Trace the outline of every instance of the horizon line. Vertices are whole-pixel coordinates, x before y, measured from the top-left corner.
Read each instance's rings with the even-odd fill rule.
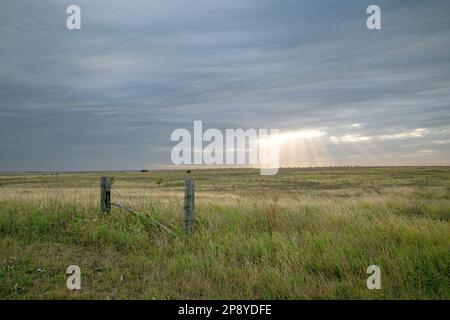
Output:
[[[158,171],[173,171],[196,170],[229,170],[233,169],[238,170],[242,169],[253,170],[259,170],[262,168],[256,167],[224,167],[222,166],[218,167],[210,166],[206,167],[201,167],[168,168],[144,169],[121,169],[99,170],[94,169],[92,170],[37,170],[15,171],[0,171],[0,174],[6,174],[23,173],[27,174],[40,173],[52,174],[59,173],[89,173],[112,172],[125,172],[148,173]],[[408,168],[450,168],[450,165],[338,165],[334,166],[296,166],[280,167],[279,170],[288,169],[320,169],[343,168],[399,168],[403,167]]]

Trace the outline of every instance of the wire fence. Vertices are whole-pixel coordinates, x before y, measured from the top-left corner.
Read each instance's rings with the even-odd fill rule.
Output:
[[[140,218],[145,217],[154,227],[164,231],[174,237],[177,237],[177,234],[171,227],[167,226],[154,217],[148,213],[143,213],[133,209],[131,205],[126,201],[119,191],[111,186],[110,192],[115,196],[118,200],[111,201],[111,205],[123,211],[134,214]]]

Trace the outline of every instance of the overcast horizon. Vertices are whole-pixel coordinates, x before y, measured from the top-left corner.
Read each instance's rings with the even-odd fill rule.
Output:
[[[232,129],[277,128],[286,138],[281,145],[280,167],[348,166],[450,165],[450,1],[316,1],[274,0],[220,1],[216,0],[120,1],[50,1],[2,1],[0,7],[0,171],[77,171],[150,169],[171,167],[171,134],[177,127],[192,130],[195,119],[203,121],[204,128]],[[367,7],[372,4],[380,5],[382,12],[382,30],[367,30]],[[68,30],[66,7],[76,3],[81,9],[81,30]]]

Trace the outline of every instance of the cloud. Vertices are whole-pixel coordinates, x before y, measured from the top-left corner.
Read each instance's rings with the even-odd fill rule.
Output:
[[[348,134],[341,137],[332,136],[330,137],[331,141],[336,142],[351,142],[349,143],[356,142],[361,142],[368,141],[372,140],[372,137],[352,134]]]
[[[379,136],[379,139],[382,140],[401,139],[408,138],[413,138],[422,137],[429,132],[427,131],[429,130],[422,128],[418,128],[412,131],[401,132],[393,134],[387,134]]]
[[[318,158],[345,164],[345,154],[362,154],[350,148],[358,144],[375,145],[392,158],[376,155],[381,163],[404,163],[397,160],[398,149],[420,162],[424,159],[417,153],[450,138],[448,132],[441,131],[450,121],[450,71],[450,27],[448,1],[381,1],[383,30],[370,32],[365,26],[367,2],[363,1],[235,1],[199,0],[194,3],[186,0],[162,1],[76,1],[82,10],[82,31],[69,31],[65,28],[66,8],[71,1],[11,1],[0,4],[0,144],[2,151],[0,170],[65,169],[123,169],[170,163],[170,134],[176,128],[191,128],[194,120],[202,120],[208,127],[227,128],[277,128],[287,132],[300,132],[319,127],[338,140],[332,142],[320,137],[328,154],[308,157],[311,164]],[[450,145],[440,143],[440,149],[423,163],[447,164]],[[413,136],[417,128],[428,128],[420,137]]]

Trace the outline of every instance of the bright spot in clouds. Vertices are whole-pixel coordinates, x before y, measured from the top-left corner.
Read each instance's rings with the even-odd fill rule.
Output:
[[[346,143],[350,143],[363,142],[373,140],[390,140],[410,138],[421,138],[425,135],[429,133],[429,129],[418,128],[412,131],[401,132],[392,134],[386,134],[370,136],[366,135],[356,134],[348,134],[341,136],[330,136],[330,140],[335,143],[343,142]]]
[[[425,135],[424,134],[428,133],[428,129],[418,128],[414,130],[409,132],[403,132],[390,135],[382,135],[381,134],[380,139],[384,140],[395,139],[407,138],[414,137],[422,137]]]
[[[304,130],[306,131],[299,130],[301,131],[296,131],[281,133],[277,135],[271,136],[268,138],[258,140],[260,143],[274,145],[280,145],[286,142],[296,141],[299,140],[319,138],[327,134],[326,132],[318,130]]]
[[[350,133],[339,136],[330,136],[329,139],[334,143],[357,143],[378,140],[391,140],[409,138],[420,138],[429,133],[429,130],[424,128],[418,128],[412,131],[399,132],[393,134],[369,135],[365,135],[354,133]],[[305,140],[309,140],[326,136],[327,132],[320,130],[301,130],[297,131],[292,131],[270,136],[269,138],[259,139],[259,143],[281,146],[284,143]],[[360,124],[352,124],[351,127],[360,127]]]
[[[368,136],[357,135],[351,134],[350,134],[340,137],[333,136],[329,138],[334,142],[361,142],[371,140],[372,138]]]

